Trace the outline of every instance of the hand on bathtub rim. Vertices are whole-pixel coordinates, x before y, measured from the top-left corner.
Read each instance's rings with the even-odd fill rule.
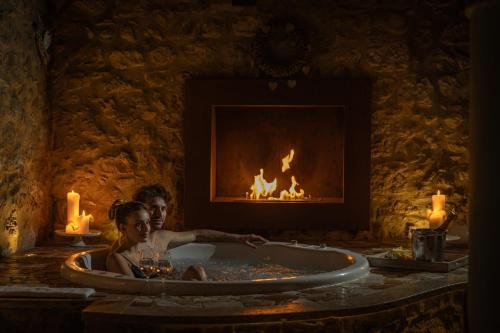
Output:
[[[257,248],[257,245],[254,243],[262,244],[266,243],[269,241],[261,236],[253,234],[239,234],[241,235],[237,235],[236,239],[240,242],[245,244],[253,248]]]

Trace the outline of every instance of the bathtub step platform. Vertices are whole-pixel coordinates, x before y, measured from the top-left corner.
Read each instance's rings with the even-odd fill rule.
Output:
[[[5,286],[0,286],[0,298],[82,298],[86,299],[96,293],[95,289],[91,288],[83,288],[61,287],[57,288],[44,286],[12,285],[7,285]]]
[[[393,258],[388,255],[389,251],[366,256],[369,262],[371,267],[381,267],[402,269],[409,270],[415,270],[431,272],[448,272],[464,266],[468,265],[468,255],[462,253],[450,252],[444,252],[443,257],[443,261],[437,262],[423,261],[419,261],[411,259],[407,259]]]

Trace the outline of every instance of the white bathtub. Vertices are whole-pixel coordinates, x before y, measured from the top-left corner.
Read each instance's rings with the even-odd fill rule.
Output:
[[[202,260],[219,259],[242,259],[251,262],[264,260],[267,262],[290,266],[310,267],[311,271],[324,271],[324,273],[295,276],[290,277],[232,281],[196,281],[166,280],[163,287],[168,295],[231,295],[269,293],[303,289],[325,285],[330,285],[350,281],[365,276],[368,272],[369,264],[365,257],[357,253],[343,249],[300,244],[294,244],[278,242],[270,242],[253,249],[240,243],[216,243],[210,244],[192,243],[181,246],[171,250],[172,259],[193,258]],[[74,254],[61,265],[61,276],[75,283],[96,288],[109,289],[128,293],[159,294],[163,288],[160,279],[152,279],[148,281],[105,271],[105,258],[108,250],[98,249]]]

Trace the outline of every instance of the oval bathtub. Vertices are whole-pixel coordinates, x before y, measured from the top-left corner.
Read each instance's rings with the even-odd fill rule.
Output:
[[[165,280],[163,287],[160,279],[143,280],[105,271],[105,260],[108,249],[96,249],[75,254],[68,258],[61,266],[61,276],[75,283],[97,288],[108,289],[130,293],[155,294],[161,293],[162,289],[169,295],[236,295],[280,292],[336,284],[353,280],[365,276],[368,272],[369,264],[365,257],[355,252],[337,248],[300,244],[294,244],[278,242],[270,242],[253,249],[240,243],[214,243],[210,244],[192,243],[180,246],[171,250],[172,261],[187,259],[208,263],[217,260],[235,260],[247,262],[251,264],[263,262],[291,267],[299,267],[303,270],[320,273],[305,274],[294,276],[249,279],[228,281],[199,281]]]

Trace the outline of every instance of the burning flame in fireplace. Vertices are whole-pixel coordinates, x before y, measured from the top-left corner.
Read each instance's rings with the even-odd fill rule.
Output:
[[[292,184],[288,191],[283,189],[280,193],[280,200],[284,200],[303,199],[304,197],[305,192],[302,188],[298,193],[295,189],[295,185],[299,185],[294,176],[291,177]]]
[[[304,189],[300,189],[297,193],[296,187],[300,184],[296,180],[295,176],[291,175],[291,185],[289,189],[280,191],[280,195],[279,198],[272,196],[277,188],[277,181],[276,177],[272,182],[267,182],[264,178],[264,171],[261,167],[259,175],[254,176],[254,183],[250,187],[251,192],[249,196],[247,193],[247,199],[258,200],[262,198],[266,198],[269,200],[288,200],[305,199],[305,193]],[[290,163],[292,162],[294,155],[294,151],[295,150],[291,149],[290,153],[282,159],[282,173],[290,169],[291,169]]]
[[[275,178],[273,182],[269,183],[263,178],[263,173],[264,171],[261,167],[260,172],[260,174],[255,176],[254,177],[254,184],[249,188],[253,191],[250,195],[251,200],[252,199],[256,199],[258,200],[261,196],[266,197],[271,197],[273,192],[276,190],[277,183],[277,179]]]
[[[290,154],[286,156],[282,159],[282,172],[284,172],[289,169],[290,169],[290,163],[292,162],[294,154],[294,150],[292,149],[291,148]]]

